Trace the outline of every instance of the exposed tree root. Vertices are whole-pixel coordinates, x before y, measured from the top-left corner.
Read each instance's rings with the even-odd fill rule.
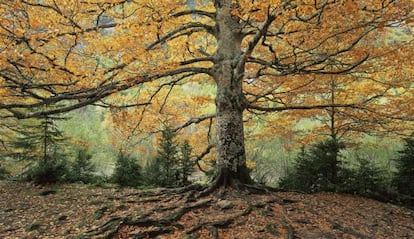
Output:
[[[286,229],[288,231],[288,235],[287,238],[290,239],[294,239],[295,237],[295,233],[293,228],[292,225],[285,220],[284,221],[283,219],[282,224]]]
[[[141,192],[126,195],[126,197],[133,196],[140,197],[138,198],[145,197],[159,197],[159,196],[163,197],[167,197],[173,194],[179,194],[189,192],[196,190],[200,190],[203,186],[199,184],[192,184],[187,186],[178,188],[161,188],[157,189],[140,191]]]
[[[131,238],[136,239],[153,238],[163,234],[166,234],[172,232],[174,229],[171,227],[161,227],[153,229],[150,230],[137,233],[131,233],[130,236]]]
[[[239,217],[248,215],[252,211],[253,207],[248,207],[247,209],[240,213],[230,217],[223,219],[219,220],[209,221],[203,222],[196,225],[190,229],[185,232],[185,234],[191,234],[199,230],[204,227],[208,227],[208,226],[216,228],[223,228],[228,226],[235,221],[235,219],[239,218]]]
[[[157,219],[145,218],[141,218],[133,220],[128,220],[124,222],[126,225],[130,225],[146,227],[151,226],[167,226],[171,225],[177,221],[179,219],[186,213],[192,209],[200,208],[206,206],[210,203],[211,199],[204,199],[206,200],[201,200],[195,203],[181,207],[176,211],[167,215],[163,218]],[[157,209],[153,210],[157,212]],[[171,209],[174,207],[170,208]]]
[[[197,189],[177,193],[162,189],[163,193],[155,190],[143,193],[133,189],[114,190],[85,187],[78,195],[79,187],[67,186],[61,188],[57,194],[48,196],[47,205],[42,197],[32,197],[45,189],[30,189],[29,197],[15,192],[16,184],[11,187],[2,187],[6,200],[0,200],[1,207],[6,210],[0,210],[0,229],[0,237],[9,238],[43,237],[52,238],[170,238],[193,239],[236,238],[414,238],[414,229],[412,225],[414,212],[408,209],[350,195],[343,195],[331,193],[305,194],[280,192],[268,194],[253,194],[228,188],[224,196],[219,198],[216,191],[205,197],[197,197]],[[29,186],[23,185],[20,189],[29,190]],[[99,219],[94,215],[99,212]],[[130,196],[134,193],[140,196]],[[29,198],[31,205],[27,204]],[[49,208],[54,205],[54,209]]]
[[[213,237],[218,239],[219,229],[226,228],[239,219],[250,214],[253,210],[265,207],[272,203],[285,204],[289,202],[279,198],[271,197],[264,201],[251,203],[249,198],[251,194],[270,194],[271,189],[258,185],[252,185],[246,184],[233,180],[230,184],[226,183],[223,185],[223,179],[217,178],[209,186],[191,185],[187,187],[175,189],[161,189],[141,192],[127,195],[129,204],[133,202],[130,198],[136,198],[135,203],[152,203],[157,205],[147,212],[134,217],[130,215],[126,217],[121,217],[113,218],[99,227],[84,234],[87,237],[112,238],[118,234],[118,238],[123,238],[127,237],[136,238],[153,238],[160,235],[172,233],[176,230],[184,231],[184,234],[189,236],[203,229],[210,229]],[[215,202],[226,197],[244,199],[245,204],[247,205],[245,209],[233,215],[218,219],[212,215],[211,219],[194,223],[192,227],[185,230],[184,226],[177,222],[186,214],[194,210],[201,208],[216,208]],[[125,231],[132,231],[128,228],[138,228],[126,235],[120,236]],[[228,195],[229,191],[237,195]],[[218,212],[225,209],[217,208]]]
[[[139,198],[135,203],[157,202],[165,204],[168,206],[158,205],[152,208],[149,212],[134,218],[130,216],[124,218],[118,217],[112,219],[93,230],[89,231],[83,235],[87,237],[112,238],[122,227],[129,226],[144,228],[142,231],[128,235],[134,238],[151,238],[163,234],[172,232],[178,227],[183,227],[176,223],[183,215],[192,210],[195,209],[209,206],[212,199],[210,198],[195,200],[194,196],[197,191],[193,189],[201,186],[192,186],[190,187],[175,189],[165,189],[156,191],[145,192],[127,196],[134,196]],[[153,217],[158,214],[164,214],[161,218]]]
[[[102,236],[102,238],[108,238],[108,239],[113,237],[123,222],[124,218],[118,217],[114,217],[116,218],[112,218],[97,228],[93,230],[91,230],[83,234],[82,236],[88,238],[94,236]]]
[[[226,173],[219,173],[210,184],[210,185],[197,193],[197,197],[204,197],[213,193],[216,192],[218,197],[223,197],[228,190],[226,189],[232,188],[239,192],[243,192],[249,194],[268,194],[276,191],[276,189],[262,185],[256,183],[250,179],[246,179],[228,178]]]
[[[300,200],[284,199],[275,196],[272,189],[256,185],[245,184],[234,181],[225,187],[220,179],[216,179],[210,186],[193,186],[177,189],[165,189],[128,195],[129,202],[133,197],[138,204],[153,205],[136,216],[114,217],[97,228],[84,234],[87,238],[155,238],[159,236],[190,238],[204,238],[207,234],[209,238],[221,238],[234,228],[251,223],[251,218],[260,217],[269,218],[258,230],[271,237],[282,238],[300,238],[333,237],[331,230],[357,238],[363,238],[367,235],[354,228],[347,227],[346,223],[327,217],[312,208],[312,205]],[[321,220],[331,229],[317,230],[319,229],[303,230]],[[221,204],[224,200],[228,204]]]

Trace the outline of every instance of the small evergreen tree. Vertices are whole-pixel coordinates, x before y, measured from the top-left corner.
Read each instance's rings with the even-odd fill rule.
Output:
[[[364,158],[358,158],[358,167],[353,169],[347,168],[341,165],[340,156],[340,151],[344,149],[344,145],[334,140],[329,140],[315,145],[308,151],[302,150],[298,157],[294,170],[280,181],[280,188],[287,190],[297,190],[305,192],[330,191],[335,191],[353,193],[376,198],[387,197],[385,187],[386,181],[384,175],[386,174],[382,171],[371,162]]]
[[[145,178],[145,184],[152,186],[160,186],[162,185],[162,181],[164,177],[162,175],[161,162],[160,158],[156,157],[154,158],[152,158],[147,164],[145,168],[145,175],[144,180]]]
[[[66,139],[63,134],[58,128],[56,124],[56,120],[60,120],[61,118],[46,116],[45,118],[34,124],[32,122],[24,126],[23,129],[18,132],[18,137],[12,144],[13,151],[15,152],[12,156],[19,159],[26,160],[34,160],[38,161],[40,160],[47,161],[58,156],[61,157],[63,156],[63,147]]]
[[[317,169],[313,166],[313,162],[307,160],[307,154],[303,145],[297,158],[293,169],[284,177],[280,179],[279,186],[281,189],[288,190],[297,190],[307,192],[311,191],[312,186],[312,182],[316,181],[315,177],[317,174]]]
[[[68,167],[66,161],[58,158],[51,158],[51,159],[39,161],[26,172],[26,179],[35,183],[36,184],[50,184],[65,182],[68,174]]]
[[[351,187],[351,191],[360,195],[368,196],[372,196],[384,193],[385,183],[384,177],[385,173],[383,172],[376,166],[370,161],[368,159],[359,157],[358,159],[358,168],[351,171],[353,177],[351,179],[352,183]]]
[[[280,180],[280,188],[287,190],[297,190],[306,192],[325,191],[331,191],[335,190],[335,186],[338,182],[338,178],[340,167],[339,154],[340,150],[344,148],[344,145],[334,140],[328,140],[319,143],[311,147],[308,153],[303,146],[292,172]]]
[[[12,151],[10,155],[12,157],[18,160],[40,160],[39,147],[37,147],[35,141],[36,141],[36,137],[32,136],[31,132],[29,131],[23,131],[25,132],[20,132],[19,135],[15,141],[11,143]]]
[[[93,163],[91,162],[92,156],[86,149],[80,149],[78,151],[75,159],[71,166],[71,175],[69,179],[69,181],[74,182],[78,182],[89,183],[93,182],[94,177],[92,173],[95,171],[95,167]]]
[[[116,161],[115,168],[114,172],[112,176],[112,181],[117,184],[121,186],[125,186],[136,187],[140,185],[142,185],[142,173],[141,166],[137,163],[137,159],[128,155],[122,154],[124,153],[119,153]]]
[[[13,156],[19,159],[34,161],[35,163],[25,174],[27,180],[32,181],[37,184],[41,184],[56,183],[66,181],[68,176],[68,166],[66,160],[66,156],[64,148],[66,139],[56,125],[56,120],[59,120],[63,118],[44,116],[46,117],[35,124],[32,122],[24,127],[24,130],[18,131],[19,135],[16,141],[12,144],[14,152],[17,152]]]
[[[162,132],[162,136],[160,140],[158,153],[157,160],[161,167],[161,177],[160,186],[176,186],[179,179],[178,162],[177,154],[178,152],[178,145],[175,140],[176,134],[170,127],[166,127]]]
[[[188,179],[191,174],[193,171],[194,163],[195,162],[191,160],[191,153],[192,149],[190,145],[188,140],[187,140],[181,145],[180,146],[180,152],[181,154],[179,160],[180,166],[179,164],[180,176],[180,186],[184,186],[189,184],[189,180]]]
[[[159,148],[157,151],[157,156],[152,159],[148,164],[146,168],[146,174],[147,184],[155,186],[168,187],[172,187],[188,185],[189,181],[188,178],[193,171],[194,163],[191,159],[191,153],[192,149],[188,141],[186,141],[182,144],[177,143],[175,139],[177,134],[168,126],[163,130],[159,143]]]
[[[173,187],[178,185],[179,183],[180,176],[178,155],[178,144],[175,140],[176,134],[171,128],[167,126],[163,131],[159,143],[159,148],[157,151],[157,156],[151,161],[147,167],[148,180],[148,184],[164,187]]]
[[[413,197],[414,197],[414,137],[405,139],[405,144],[403,149],[399,153],[399,157],[396,159],[398,172],[394,175],[394,183],[399,193]]]
[[[318,144],[312,148],[309,155],[312,162],[313,160],[316,164],[319,172],[322,176],[322,180],[327,182],[329,184],[336,184],[338,180],[338,174],[340,167],[339,154],[340,150],[344,149],[344,145],[335,140],[328,140]]]

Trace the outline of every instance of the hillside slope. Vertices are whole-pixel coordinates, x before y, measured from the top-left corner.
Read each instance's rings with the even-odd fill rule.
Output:
[[[414,238],[414,212],[408,209],[355,196],[329,193],[320,193],[312,195],[280,192],[263,195],[255,195],[230,192],[220,199],[215,196],[209,196],[195,199],[192,191],[174,191],[164,189],[143,191],[133,189],[101,188],[76,184],[51,187],[33,187],[33,185],[13,182],[0,182],[0,238],[163,238],[331,238]]]

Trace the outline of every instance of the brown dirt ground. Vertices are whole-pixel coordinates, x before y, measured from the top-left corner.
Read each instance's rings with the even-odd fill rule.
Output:
[[[212,196],[194,199],[189,192],[173,192],[163,189],[144,191],[134,189],[102,188],[78,184],[42,187],[37,187],[24,183],[0,181],[0,238],[172,238],[302,238],[306,239],[319,238],[414,238],[414,211],[405,208],[356,196],[330,193],[305,194],[281,192],[259,195],[229,191],[222,199]],[[229,204],[225,210],[221,206],[220,201]]]

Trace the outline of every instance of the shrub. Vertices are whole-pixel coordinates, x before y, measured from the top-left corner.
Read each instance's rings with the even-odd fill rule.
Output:
[[[279,185],[281,189],[288,190],[294,190],[306,192],[331,191],[353,193],[361,195],[380,199],[389,197],[385,189],[386,181],[385,172],[368,160],[364,158],[358,158],[358,167],[353,169],[347,168],[341,165],[340,156],[340,150],[344,149],[343,144],[333,141],[326,141],[314,145],[308,152],[303,149],[299,155],[293,171],[281,180]]]
[[[393,182],[397,189],[399,193],[407,196],[414,197],[414,138],[413,137],[405,139],[405,144],[403,149],[399,152],[399,156],[395,160],[397,163],[397,167],[398,171],[394,177]]]
[[[359,158],[359,167],[356,173],[356,179],[357,185],[356,189],[359,194],[364,194],[368,195],[384,191],[385,177],[384,178],[385,173],[379,168],[367,159],[363,158]]]
[[[164,182],[164,178],[162,174],[162,169],[161,162],[160,158],[156,157],[155,158],[148,162],[145,168],[145,183],[146,185],[155,186],[163,186]]]
[[[92,155],[87,152],[88,151],[83,149],[78,151],[77,156],[74,161],[71,165],[71,170],[70,175],[68,179],[71,182],[95,183],[97,177],[94,175],[95,169],[95,167],[91,161],[92,157]]]
[[[314,163],[308,160],[307,159],[307,154],[304,147],[302,147],[301,151],[298,155],[296,162],[292,171],[290,172],[284,177],[280,179],[279,186],[281,189],[288,190],[296,190],[306,192],[310,192],[312,187],[313,182],[316,181],[314,178],[317,174],[314,173],[315,170]]]
[[[7,178],[10,174],[10,172],[8,172],[5,168],[0,166],[0,180]]]
[[[351,193],[355,193],[360,195],[372,197],[382,194],[386,193],[385,187],[386,181],[385,172],[372,163],[372,162],[365,158],[357,157],[358,167],[354,169],[342,169],[342,176],[340,181],[338,185],[338,191]]]
[[[66,181],[66,178],[68,174],[68,167],[66,161],[62,160],[54,159],[49,159],[47,160],[43,160],[38,162],[31,168],[26,173],[26,179],[35,183],[36,184],[51,184],[58,183]]]
[[[127,155],[120,153],[117,158],[114,172],[112,176],[112,182],[113,182],[121,186],[125,186],[136,187],[143,184],[142,183],[141,166],[137,163],[137,159],[128,155]]]
[[[281,179],[279,186],[283,189],[288,190],[297,190],[305,192],[327,191],[331,191],[335,190],[335,186],[338,182],[338,177],[340,169],[339,151],[345,147],[336,141],[332,140],[321,142],[312,146],[309,151],[306,151],[304,146],[298,156],[296,163],[292,172],[285,177]]]

